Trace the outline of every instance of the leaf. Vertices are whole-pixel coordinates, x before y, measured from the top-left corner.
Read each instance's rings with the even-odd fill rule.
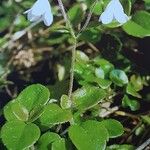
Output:
[[[101,68],[97,68],[96,67],[95,72],[96,77],[103,79],[104,79],[105,75],[103,69]]]
[[[71,120],[72,116],[72,115],[71,111],[66,109],[62,109],[56,104],[48,104],[47,107],[46,105],[43,113],[40,117],[39,120],[41,124],[41,125],[46,126],[52,126],[58,124],[67,122]]]
[[[119,121],[112,119],[108,119],[100,122],[102,126],[103,124],[104,126],[108,131],[109,135],[109,138],[115,138],[122,135],[124,131],[124,129],[122,125]]]
[[[115,69],[111,71],[110,74],[110,78],[112,81],[113,82],[117,85],[122,87],[123,86],[128,83],[128,78],[124,71],[116,69]]]
[[[142,116],[143,121],[147,123],[149,126],[150,124],[150,116],[146,115],[142,115],[141,118]]]
[[[104,90],[97,87],[91,86],[85,86],[87,87],[83,87],[75,91],[72,96],[74,107],[76,107],[76,108],[81,110],[85,110],[92,107],[100,102],[104,101],[103,100],[106,96],[106,92]]]
[[[140,98],[141,98],[141,95],[137,92],[136,91],[130,82],[127,86],[126,91],[127,93],[135,97]]]
[[[13,101],[15,102],[11,103],[11,110],[14,115],[15,115],[18,120],[23,121],[27,121],[29,116],[29,114],[28,110],[17,101]]]
[[[52,145],[52,150],[66,150],[65,143],[65,141],[62,137],[62,139],[54,141],[54,143]]]
[[[77,4],[75,5],[69,9],[68,14],[69,18],[71,22],[74,26],[78,25],[82,20],[84,16],[84,12],[82,6],[79,4]]]
[[[106,129],[102,126],[101,126],[99,122],[95,121],[87,121],[79,125],[72,125],[69,129],[69,136],[73,143],[76,147],[79,150],[104,150],[106,146],[106,142],[108,139],[108,133]]]
[[[79,39],[86,42],[95,43],[99,41],[100,41],[101,37],[101,29],[100,29],[97,27],[90,27],[86,28],[83,32],[81,32]]]
[[[103,89],[107,89],[112,83],[112,82],[108,80],[102,79],[98,78],[100,79],[96,78],[95,80],[96,84],[97,82],[99,86]]]
[[[112,65],[109,61],[108,61],[102,58],[97,57],[97,58],[94,59],[94,63],[100,67],[101,67],[105,74],[105,75],[109,73],[112,69],[114,69],[113,63]]]
[[[128,34],[133,36],[142,38],[148,36],[150,36],[150,25],[149,27],[150,21],[150,13],[149,13],[145,11],[138,11],[133,15],[132,19],[125,24],[123,26],[124,31]]]
[[[71,107],[71,103],[68,96],[66,95],[62,95],[61,99],[60,100],[60,104],[62,109],[67,109]]]
[[[17,150],[21,150],[27,148],[28,148],[34,144],[38,139],[40,136],[40,132],[39,127],[32,123],[25,124],[24,122],[18,121],[9,121],[11,122],[7,122],[2,128],[1,133],[1,137],[4,144],[8,149]]]
[[[25,118],[25,119],[24,118],[23,116],[23,118],[24,119],[21,119],[22,117],[20,119],[16,117],[18,116],[15,115],[15,113],[13,113],[12,107],[13,103],[16,103],[16,100],[13,100],[9,102],[4,108],[4,115],[7,121],[20,120],[25,120],[26,120],[26,117]],[[23,115],[24,116],[27,116],[25,115],[26,113]],[[23,113],[23,112],[22,111],[22,113]]]
[[[30,86],[29,86],[26,88],[18,95],[17,100],[29,111],[30,111],[36,107],[39,106],[45,105],[48,101],[50,96],[50,92],[49,91],[45,86],[38,84],[34,84]]]
[[[80,51],[76,51],[76,61],[81,62],[85,62],[85,63],[89,61],[89,58],[84,52]]]
[[[139,91],[143,89],[143,84],[142,80],[140,76],[132,75],[130,79],[130,82],[135,90],[135,91]]]
[[[65,144],[64,138],[63,140],[58,134],[51,132],[47,132],[43,134],[40,138],[38,142],[38,149],[41,150],[50,150],[48,149],[57,150],[64,150],[66,149]]]
[[[37,107],[36,107],[31,111],[29,115],[29,120],[28,118],[29,122],[33,122],[39,118],[42,114],[44,111],[44,106],[39,106]]]
[[[140,104],[137,100],[133,100],[129,99],[130,98],[126,95],[125,95],[122,100],[122,105],[124,108],[129,107],[132,111],[136,111],[139,110],[140,106]]]

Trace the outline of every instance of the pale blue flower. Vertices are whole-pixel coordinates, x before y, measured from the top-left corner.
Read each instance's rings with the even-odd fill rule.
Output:
[[[44,23],[46,26],[50,26],[52,24],[53,20],[53,15],[52,13],[50,4],[48,0],[37,0],[32,7],[33,8],[31,8],[24,13],[27,14],[27,17],[29,21],[33,22],[41,20],[45,22]]]
[[[125,14],[122,6],[119,0],[111,0],[107,6],[105,10],[101,15],[99,19],[100,22],[101,20],[103,24],[108,24],[112,22],[114,20],[115,20],[122,24],[126,23],[129,19],[129,17]]]

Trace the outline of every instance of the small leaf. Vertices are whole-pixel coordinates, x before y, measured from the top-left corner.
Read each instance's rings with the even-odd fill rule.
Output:
[[[71,103],[68,96],[66,95],[62,95],[61,99],[60,100],[60,104],[62,109],[67,109],[71,107]]]
[[[12,113],[16,116],[18,120],[23,121],[27,121],[29,116],[29,114],[28,110],[17,101],[13,101],[15,102],[11,103],[11,107]]]
[[[29,86],[22,91],[17,98],[17,99],[28,111],[32,111],[30,110],[34,109],[34,107],[42,105],[44,105],[48,102],[50,95],[49,91],[45,86],[38,84],[34,84],[30,86]]]
[[[8,149],[16,150],[20,150],[28,148],[34,144],[38,139],[40,136],[40,132],[39,127],[32,123],[25,124],[24,122],[18,121],[9,121],[11,122],[7,122],[2,128],[1,133],[1,137],[4,144]]]
[[[130,79],[130,82],[135,90],[135,91],[139,91],[143,89],[143,85],[142,80],[140,76],[132,75]]]
[[[79,125],[72,125],[69,129],[69,136],[74,144],[78,150],[94,150],[96,149],[101,150],[105,149],[106,145],[106,141],[108,140],[108,133],[104,126],[101,126],[99,122],[95,121],[86,121],[79,126]]]
[[[101,67],[105,74],[105,75],[109,73],[112,69],[114,69],[113,63],[112,65],[109,61],[108,61],[102,58],[98,58],[98,57],[94,59],[94,63],[100,67]]]
[[[66,109],[62,109],[56,104],[47,104],[49,105],[45,106],[43,114],[40,116],[39,120],[41,124],[41,125],[46,126],[50,126],[58,124],[67,122],[71,120],[72,116],[72,115],[71,111]]]
[[[76,51],[76,61],[81,62],[85,62],[85,63],[89,61],[89,59],[87,55],[83,52],[81,51]]]
[[[138,98],[142,98],[140,94],[137,92],[136,91],[131,83],[130,82],[127,86],[126,91],[127,93],[133,96]]]
[[[36,107],[30,112],[29,117],[29,122],[33,122],[39,118],[42,114],[44,111],[44,106],[40,106]]]
[[[140,104],[137,100],[133,100],[129,99],[130,98],[126,95],[125,95],[122,100],[122,106],[126,108],[127,107],[129,107],[132,111],[136,111],[140,108]]]
[[[141,118],[142,116],[143,121],[147,123],[149,126],[150,124],[150,116],[146,115],[142,115]]]
[[[117,85],[122,87],[123,86],[128,83],[128,78],[124,71],[116,69],[115,69],[113,70],[112,70],[110,74],[110,78],[112,81],[113,82]]]
[[[133,36],[142,38],[143,37],[150,36],[150,25],[149,27],[150,21],[150,13],[149,13],[145,11],[138,11],[133,15],[132,19],[125,24],[123,26],[124,31],[128,34]]]
[[[107,89],[112,83],[112,82],[108,80],[102,79],[98,78],[100,79],[96,78],[95,80],[96,84],[97,82],[99,86],[103,89]]]
[[[57,150],[66,150],[64,138],[63,140],[58,134],[51,132],[47,132],[43,134],[40,138],[38,142],[38,150],[50,150],[48,149]]]
[[[76,26],[77,25],[82,21],[84,13],[82,6],[79,4],[74,5],[72,8],[69,9],[68,14],[70,20],[73,25]]]
[[[54,143],[52,145],[52,150],[66,150],[65,141],[63,138],[62,139],[54,141]]]
[[[83,87],[79,89],[74,92],[72,97],[74,106],[78,109],[84,110],[92,107],[100,102],[104,101],[103,100],[106,96],[106,92],[104,90],[97,87],[91,86],[85,86],[87,87]]]
[[[115,138],[122,135],[124,131],[122,124],[118,121],[113,119],[109,119],[99,122],[102,124],[100,125],[104,125],[106,129],[107,129],[109,134],[109,138]]]
[[[4,108],[4,115],[7,121],[10,121],[19,120],[14,113],[13,114],[12,107],[11,108],[12,104],[16,102],[16,100],[13,100],[9,102]]]
[[[104,79],[105,75],[103,69],[101,68],[97,68],[96,67],[95,72],[96,77],[103,79]]]

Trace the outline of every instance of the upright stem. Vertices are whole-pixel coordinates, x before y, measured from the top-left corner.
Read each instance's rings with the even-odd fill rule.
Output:
[[[74,74],[75,59],[76,47],[77,43],[76,39],[77,39],[74,31],[70,22],[70,20],[69,20],[63,4],[62,1],[63,0],[58,0],[58,3],[60,8],[65,21],[67,26],[69,27],[70,33],[74,41],[74,43],[72,51],[71,67],[70,72],[70,81],[68,95],[70,102],[70,104],[72,104],[71,99],[73,88]]]
[[[73,38],[76,39],[75,33],[73,29],[69,19],[68,18],[67,14],[64,7],[62,0],[57,0],[60,8],[65,21],[70,30],[70,32]]]
[[[99,0],[95,0],[95,1],[92,6],[92,8],[91,8],[86,20],[83,26],[77,36],[79,36],[81,32],[85,30],[89,23],[91,19],[92,15],[93,12],[96,5],[98,1]]]
[[[74,79],[74,73],[75,63],[75,59],[76,51],[77,43],[75,39],[74,44],[72,50],[72,57],[71,62],[72,60],[71,64],[70,77],[70,82],[68,96],[70,101],[71,99],[72,94],[73,86],[74,81],[73,83]]]

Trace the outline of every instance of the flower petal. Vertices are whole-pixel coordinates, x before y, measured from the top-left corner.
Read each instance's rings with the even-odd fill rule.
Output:
[[[108,24],[112,22],[113,18],[113,13],[108,11],[104,11],[101,15],[99,19],[100,22],[101,20],[103,24]]]
[[[29,13],[28,11],[27,17],[29,21],[34,22],[40,19],[40,17],[38,16],[33,15],[31,10]]]
[[[44,24],[47,26],[50,26],[52,24],[53,20],[53,16],[51,12],[46,12],[43,17]]]
[[[45,10],[45,6],[48,5],[44,2],[45,0],[38,0],[35,3],[32,8],[31,8],[32,10],[32,14],[36,16],[42,16],[42,14],[44,14],[44,13],[46,10]],[[46,0],[47,1],[47,0]]]
[[[126,23],[129,19],[129,18],[126,14],[122,13],[115,13],[114,16],[117,21],[122,24]]]

